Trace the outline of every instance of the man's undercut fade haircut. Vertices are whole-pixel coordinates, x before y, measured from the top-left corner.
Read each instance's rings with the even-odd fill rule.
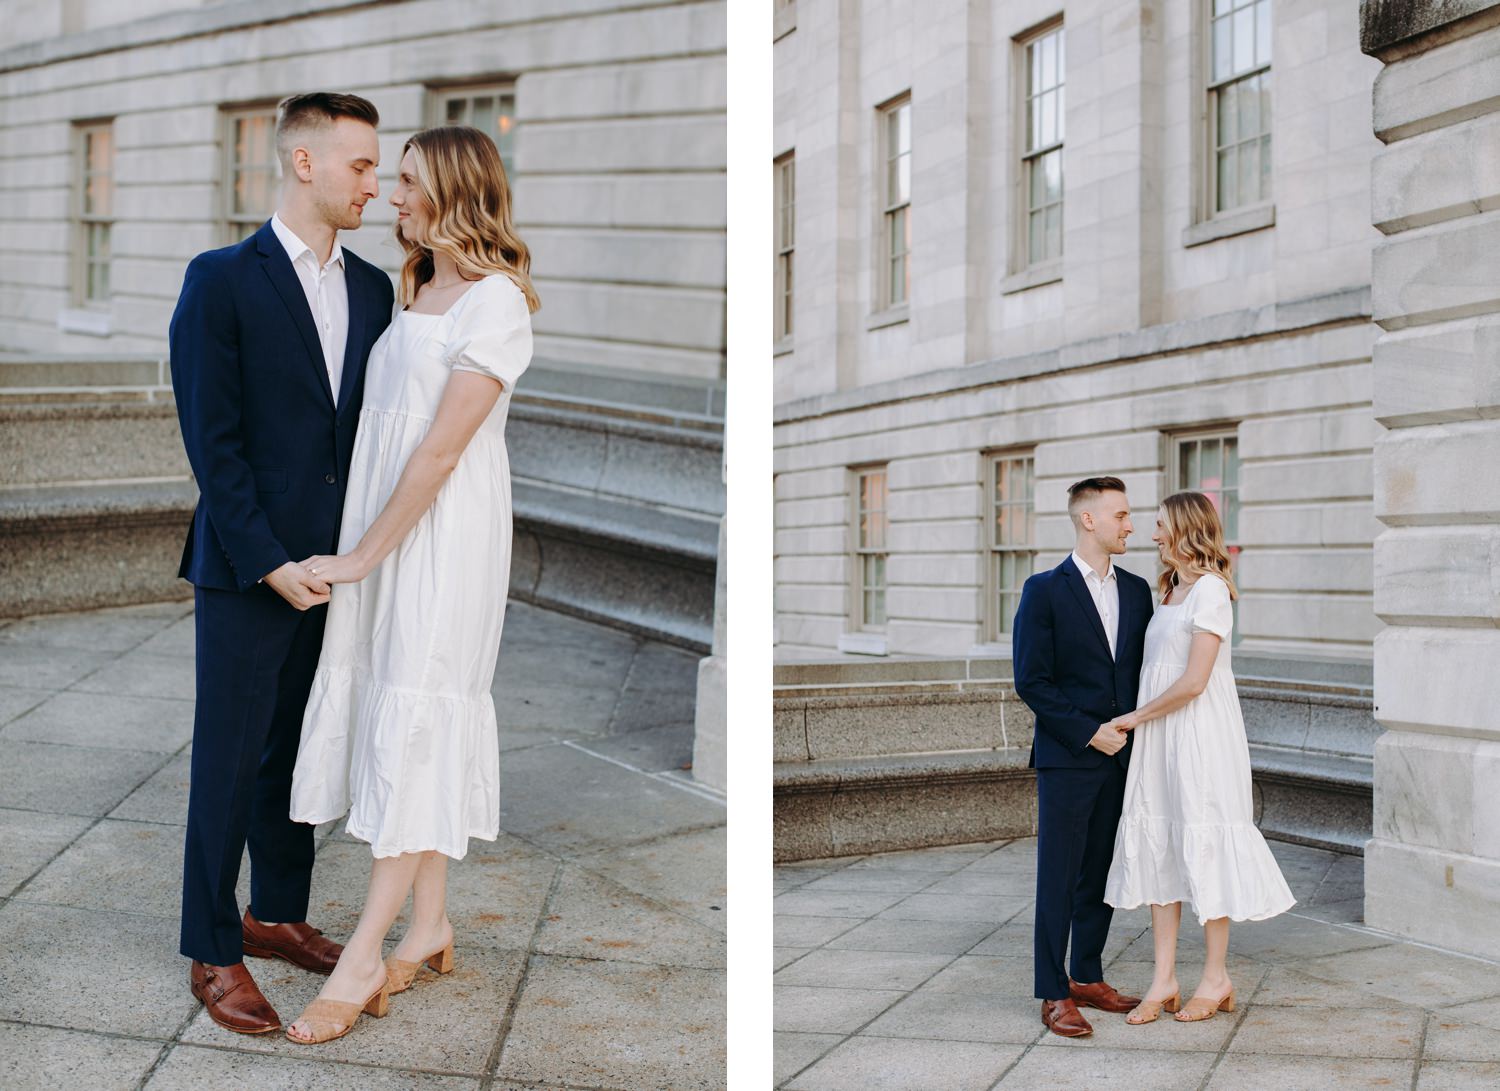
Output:
[[[295,147],[309,132],[332,126],[338,118],[345,117],[364,122],[378,128],[379,116],[374,105],[366,99],[354,94],[322,92],[314,92],[289,96],[278,103],[278,116],[275,135],[277,152],[285,174],[292,169],[291,156]]]
[[[1120,478],[1112,476],[1102,476],[1083,479],[1070,486],[1068,490],[1069,499],[1068,510],[1071,519],[1077,527],[1079,512],[1089,501],[1107,491],[1117,491],[1123,494],[1126,490],[1125,484]]]

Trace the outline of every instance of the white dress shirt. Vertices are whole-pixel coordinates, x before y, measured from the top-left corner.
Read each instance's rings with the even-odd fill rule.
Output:
[[[348,331],[348,299],[342,248],[335,237],[328,261],[320,267],[314,251],[304,242],[279,218],[279,214],[273,214],[271,221],[273,230],[285,249],[302,286],[317,330],[335,403],[338,398]]]
[[[1075,550],[1071,555],[1073,561],[1083,576],[1098,611],[1107,639],[1111,655],[1115,656],[1118,628],[1119,602],[1118,583],[1112,560],[1107,560],[1107,572],[1101,577]]]

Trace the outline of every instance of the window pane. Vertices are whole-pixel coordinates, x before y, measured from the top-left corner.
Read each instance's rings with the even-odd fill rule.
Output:
[[[1057,133],[1056,96],[1050,92],[1043,95],[1040,100],[1041,112],[1040,138],[1042,146],[1056,142]]]
[[[1213,14],[1218,15],[1228,13],[1232,8],[1232,0],[1214,0]]]
[[[1216,107],[1216,147],[1222,147],[1234,143],[1237,138],[1237,112],[1235,108],[1239,84],[1230,84],[1215,91]]]
[[[1271,179],[1270,135],[1261,138],[1260,145],[1261,186],[1259,195],[1263,201],[1271,197]]]
[[[1039,93],[1042,89],[1040,60],[1039,59],[1039,43],[1034,41],[1028,44],[1026,48],[1027,78],[1027,84],[1028,94],[1033,96]]]
[[[1055,35],[1049,34],[1039,40],[1038,45],[1041,63],[1041,88],[1050,88],[1056,85],[1057,81],[1055,46]]]
[[[1238,72],[1247,70],[1254,67],[1255,51],[1255,12],[1253,8],[1247,7],[1237,10],[1233,16],[1234,28],[1233,33],[1234,71]]]
[[[1213,48],[1212,79],[1218,81],[1228,77],[1232,72],[1231,21],[1228,17],[1215,22],[1213,28]]]
[[[1029,235],[1028,258],[1029,262],[1034,263],[1044,260],[1045,252],[1045,210],[1040,210],[1029,214]]]
[[[1256,201],[1259,196],[1259,143],[1253,141],[1240,147],[1238,151],[1238,178],[1237,193],[1238,203],[1247,204]]]
[[[1062,252],[1062,206],[1058,204],[1049,207],[1046,211],[1046,231],[1047,235],[1046,248],[1047,258],[1059,257]]]
[[[1256,65],[1262,65],[1271,63],[1272,52],[1271,0],[1264,0],[1256,5]]]
[[[1240,139],[1248,138],[1257,135],[1261,132],[1259,77],[1254,77],[1233,86],[1237,89],[1238,117],[1238,127],[1237,134]]]
[[[895,161],[892,192],[892,203],[906,202],[910,200],[911,184],[911,160],[909,154],[903,154]]]
[[[466,111],[467,101],[461,97],[447,100],[446,109],[446,124],[466,124]]]
[[[1065,90],[1064,86],[1059,86],[1053,94],[1056,106],[1055,139],[1060,142],[1064,139],[1065,121]]]
[[[1196,442],[1188,441],[1182,444],[1180,449],[1179,478],[1177,485],[1178,489],[1189,489],[1197,487],[1198,477],[1198,446]]]
[[[790,335],[793,331],[792,323],[793,265],[792,255],[788,254],[783,258],[784,264],[784,300],[782,321],[783,325],[782,329],[784,335]]]
[[[1027,150],[1029,151],[1042,146],[1042,138],[1040,108],[1040,99],[1029,99],[1027,103]]]
[[[1061,149],[1047,153],[1043,158],[1043,170],[1045,178],[1045,190],[1047,203],[1056,203],[1062,201],[1062,158]]]
[[[1205,440],[1201,446],[1200,476],[1196,488],[1204,492],[1216,492],[1222,487],[1221,446],[1219,440]]]
[[[1219,152],[1217,158],[1217,210],[1224,210],[1234,207],[1236,203],[1235,175],[1236,167],[1236,153],[1234,148],[1228,148]]]

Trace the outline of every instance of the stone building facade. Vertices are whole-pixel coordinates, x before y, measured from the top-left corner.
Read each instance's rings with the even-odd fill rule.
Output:
[[[518,230],[533,249],[535,281],[544,304],[535,319],[537,358],[717,381],[724,363],[725,98],[723,5],[719,1],[631,3],[620,0],[518,0],[488,4],[441,0],[370,3],[365,0],[18,0],[0,29],[0,352],[80,355],[161,353],[185,263],[197,252],[236,241],[270,214],[279,184],[269,133],[276,101],[294,91],[337,88],[368,96],[381,112],[381,194],[345,245],[391,271],[399,263],[388,196],[401,144],[412,131],[447,120],[467,121],[493,131],[512,174]]]
[[[1372,595],[1372,451],[1382,431],[1372,412],[1371,254],[1381,235],[1370,225],[1371,89],[1380,64],[1361,52],[1358,7],[1333,0],[1142,0],[940,0],[917,6],[886,0],[797,0],[778,6],[775,76],[777,338],[775,368],[776,635],[781,659],[824,658],[840,652],[956,657],[1008,654],[1010,624],[1025,575],[1060,562],[1072,543],[1065,487],[1082,476],[1115,472],[1127,482],[1137,525],[1126,567],[1154,577],[1153,512],[1162,495],[1199,487],[1219,498],[1238,559],[1238,653],[1369,665],[1380,624]]]

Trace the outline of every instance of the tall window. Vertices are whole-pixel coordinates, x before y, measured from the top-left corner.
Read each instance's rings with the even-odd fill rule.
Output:
[[[84,304],[106,303],[111,295],[110,274],[111,238],[113,219],[113,177],[114,155],[113,122],[82,124],[77,129],[77,203],[75,269],[75,299]]]
[[[775,162],[775,245],[776,249],[775,282],[775,337],[779,340],[789,338],[793,331],[793,259],[795,239],[795,161],[793,153],[789,152]]]
[[[1063,27],[1059,23],[1025,42],[1025,118],[1022,175],[1025,194],[1025,264],[1034,265],[1058,259],[1062,254],[1063,205],[1064,77],[1065,68]]]
[[[473,126],[487,133],[496,143],[508,178],[514,178],[514,163],[516,120],[516,102],[514,85],[509,83],[472,87],[442,89],[434,92],[434,124],[453,124]]]
[[[989,639],[995,639],[1010,634],[1024,581],[1033,573],[1036,554],[1034,536],[1035,524],[1033,458],[1031,452],[1010,452],[989,456],[988,461],[988,486],[989,504],[988,539],[989,557],[988,590]]]
[[[1223,524],[1225,542],[1231,558],[1232,568],[1236,568],[1240,552],[1238,523],[1240,510],[1239,483],[1239,460],[1236,434],[1233,430],[1179,436],[1174,439],[1173,491],[1194,490],[1206,494],[1213,503]],[[1235,630],[1232,643],[1239,642],[1238,601],[1235,605]]]
[[[1209,123],[1212,150],[1211,171],[1212,209],[1217,213],[1271,200],[1271,98],[1272,0],[1204,0],[1212,4],[1210,42]]]
[[[911,103],[908,95],[879,109],[883,166],[881,192],[883,209],[881,299],[882,308],[897,307],[909,299],[911,232]]]
[[[879,466],[855,470],[855,524],[854,528],[855,578],[855,630],[883,629],[886,623],[886,574],[888,518],[887,507],[887,467]]]
[[[280,183],[280,169],[275,146],[276,108],[274,104],[263,104],[257,107],[226,111],[224,141],[225,152],[224,217],[226,242],[239,242],[259,228],[275,211]]]

